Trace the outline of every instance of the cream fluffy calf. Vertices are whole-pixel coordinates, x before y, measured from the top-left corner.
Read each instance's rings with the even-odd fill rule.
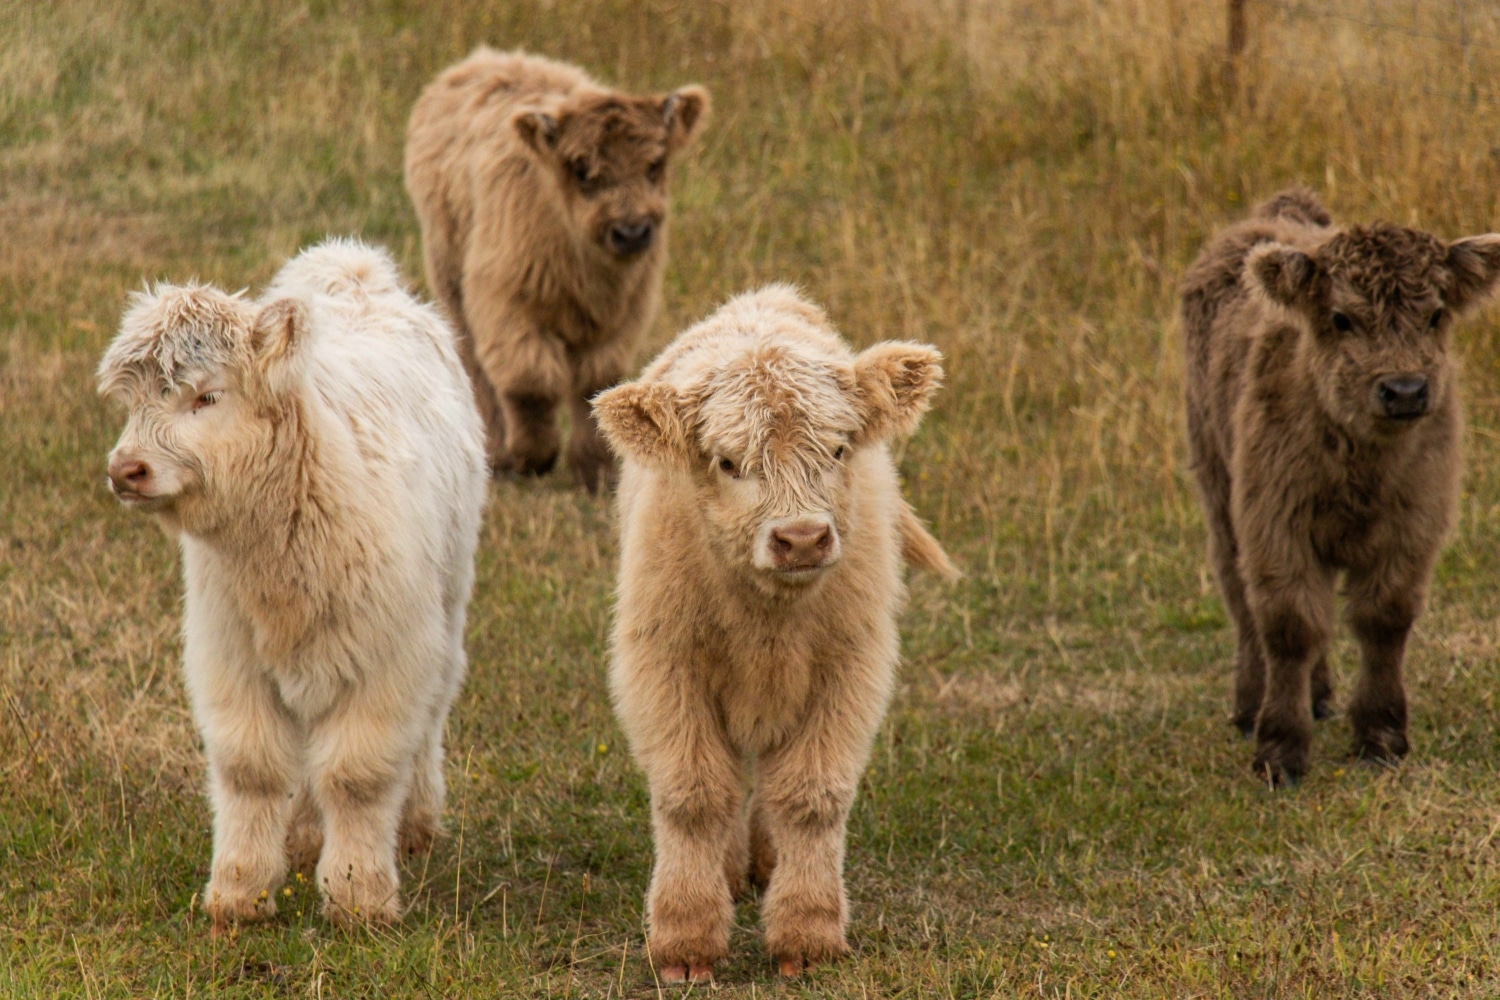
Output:
[[[450,331],[437,312],[406,294],[387,255],[355,242],[331,241],[293,258],[258,301],[203,286],[161,286],[135,296],[99,369],[101,391],[128,405],[128,423],[108,462],[111,485],[125,505],[151,512],[180,540],[186,587],[184,638],[186,681],[207,754],[214,819],[213,871],[202,899],[216,926],[269,916],[289,864],[316,866],[327,915],[342,921],[399,917],[397,851],[426,848],[438,829],[444,796],[442,731],[465,672],[464,621],[486,479],[482,427]]]
[[[898,656],[896,616],[903,599],[902,557],[947,576],[957,572],[902,499],[887,441],[915,429],[943,375],[936,350],[917,344],[882,343],[856,355],[840,340],[821,311],[784,285],[737,297],[672,343],[637,380],[604,393],[593,404],[600,428],[624,461],[618,500],[622,546],[611,680],[617,712],[650,785],[656,862],[648,899],[649,957],[665,980],[704,979],[726,954],[734,894],[749,882],[762,888],[766,943],[785,975],[846,952],[847,903],[842,876],[847,816],[889,697]]]

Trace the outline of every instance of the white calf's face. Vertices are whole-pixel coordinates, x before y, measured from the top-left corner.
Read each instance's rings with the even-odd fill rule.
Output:
[[[126,407],[127,424],[108,458],[108,483],[113,493],[127,506],[161,515],[173,526],[195,533],[214,529],[253,489],[255,458],[266,454],[278,418],[278,393],[288,383],[288,367],[302,313],[285,300],[260,308],[214,289],[164,287],[136,297],[99,369],[100,392]]]
[[[221,459],[238,450],[236,438],[241,436],[251,415],[245,412],[243,395],[223,372],[193,383],[160,387],[156,393],[140,392],[128,401],[129,413],[125,427],[108,460],[109,485],[114,493],[125,505],[155,511],[169,509],[184,501],[191,502],[202,493],[216,458]]]

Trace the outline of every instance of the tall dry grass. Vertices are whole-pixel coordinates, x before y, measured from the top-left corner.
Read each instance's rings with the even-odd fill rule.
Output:
[[[1500,540],[1500,329],[1493,311],[1463,327],[1472,463],[1459,527],[1412,655],[1420,762],[1392,779],[1328,785],[1286,808],[1241,787],[1248,755],[1221,731],[1229,640],[1203,559],[1201,522],[1184,468],[1174,284],[1208,232],[1285,183],[1313,183],[1342,219],[1388,218],[1453,236],[1500,228],[1500,10],[1457,0],[1254,0],[1238,91],[1223,89],[1222,4],[1189,0],[858,0],[829,6],[780,0],[360,3],[337,0],[231,5],[202,0],[0,1],[0,456],[0,828],[10,889],[0,915],[21,941],[0,976],[20,996],[90,974],[149,993],[196,983],[248,991],[268,976],[196,945],[189,903],[207,860],[200,757],[176,674],[178,587],[171,548],[157,531],[118,512],[101,487],[103,458],[119,422],[93,398],[91,372],[129,291],[144,279],[200,277],[234,288],[261,283],[298,247],[331,231],[388,243],[416,282],[421,248],[399,173],[406,114],[425,81],[480,42],[546,51],[637,90],[701,81],[714,91],[715,120],[674,181],[673,257],[655,347],[732,292],[771,279],[802,283],[855,342],[902,336],[935,342],[949,356],[950,385],[902,460],[911,496],[970,574],[956,592],[917,581],[906,623],[906,679],[856,817],[852,876],[862,957],[834,980],[850,995],[904,987],[1000,996],[1033,985],[1127,994],[1406,991],[1480,989],[1496,924],[1473,910],[1498,877],[1491,854],[1494,581]],[[503,485],[492,502],[470,632],[474,677],[454,719],[453,837],[411,880],[417,907],[401,937],[330,945],[312,918],[242,946],[270,966],[317,956],[357,993],[401,972],[538,993],[609,990],[637,938],[646,849],[641,783],[621,755],[601,683],[613,548],[606,507],[560,487]],[[1323,880],[1354,953],[1320,937],[1301,966],[1270,966],[1256,939],[1293,946],[1312,919],[1284,879],[1287,850],[1295,871]],[[1051,926],[1077,944],[1076,965],[1052,964],[1028,935]],[[1343,735],[1323,736],[1318,774],[1332,776]],[[1440,967],[1422,941],[1441,936],[1460,951]],[[1104,948],[1136,949],[1123,983]],[[315,993],[316,974],[301,971],[285,989]]]

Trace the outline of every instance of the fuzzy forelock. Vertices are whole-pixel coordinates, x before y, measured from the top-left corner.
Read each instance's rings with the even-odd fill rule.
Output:
[[[1372,303],[1393,308],[1428,298],[1439,287],[1444,275],[1446,248],[1437,238],[1426,233],[1385,223],[1377,223],[1367,227],[1353,227],[1329,240],[1318,252],[1318,260],[1332,277],[1346,282]]]
[[[717,447],[735,455],[747,471],[779,474],[828,462],[843,436],[855,434],[861,425],[858,414],[848,395],[840,387],[840,372],[831,363],[773,344],[736,357],[712,372],[702,388],[697,432],[700,441],[709,447]]]
[[[619,156],[621,151],[648,150],[642,155],[655,156],[667,147],[668,132],[658,101],[652,98],[609,94],[591,95],[562,112],[559,151],[566,157]]]
[[[132,295],[119,332],[102,359],[97,373],[100,393],[105,395],[155,393],[174,387],[188,385],[236,363],[243,333],[251,322],[251,308],[240,291],[232,294],[197,283],[184,286],[160,284]]]

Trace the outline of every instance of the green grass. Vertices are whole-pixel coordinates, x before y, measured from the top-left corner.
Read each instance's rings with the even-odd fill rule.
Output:
[[[642,903],[651,862],[647,796],[611,717],[604,680],[614,546],[608,503],[574,493],[565,478],[493,488],[470,622],[472,676],[450,723],[448,836],[406,871],[407,919],[387,932],[339,932],[317,916],[314,892],[296,884],[272,923],[213,940],[196,902],[211,851],[201,755],[178,675],[180,586],[173,545],[155,527],[120,510],[103,487],[103,459],[121,422],[94,397],[91,372],[130,291],[146,279],[201,277],[234,289],[263,282],[300,246],[333,231],[385,242],[419,285],[420,238],[399,176],[405,117],[423,83],[478,42],[527,46],[638,90],[704,82],[717,105],[703,145],[674,179],[673,257],[652,350],[730,293],[770,279],[802,283],[855,343],[902,336],[934,341],[949,356],[950,385],[901,460],[909,494],[970,575],[956,588],[913,579],[900,686],[850,822],[851,958],[794,984],[777,984],[746,904],[717,988],[725,996],[1427,997],[1500,995],[1500,748],[1495,737],[1500,497],[1500,329],[1491,313],[1464,326],[1471,463],[1458,526],[1410,652],[1414,755],[1396,772],[1351,765],[1346,720],[1320,725],[1312,774],[1295,792],[1271,794],[1249,776],[1250,749],[1227,724],[1232,637],[1204,563],[1203,529],[1184,466],[1174,285],[1206,233],[1290,180],[1317,183],[1340,216],[1418,222],[1448,236],[1500,228],[1499,32],[1491,11],[1468,9],[1468,51],[1423,37],[1456,32],[1435,0],[1399,33],[1358,35],[1367,4],[1334,0],[1354,21],[1286,17],[1255,3],[1244,94],[1218,89],[1219,4],[1136,0],[942,4],[864,0],[827,14],[791,0],[213,4],[207,0],[106,0],[0,6],[0,673],[0,995],[15,996],[461,997],[655,995],[642,954]],[[1341,642],[1336,665],[1347,691],[1355,661]]]

